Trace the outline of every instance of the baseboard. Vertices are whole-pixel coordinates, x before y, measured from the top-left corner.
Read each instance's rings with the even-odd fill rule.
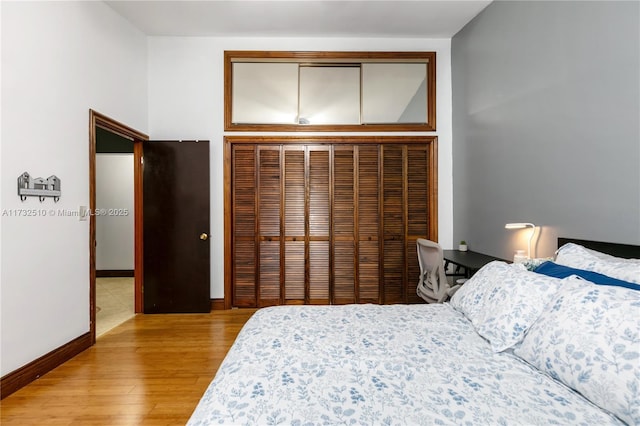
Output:
[[[134,270],[96,270],[96,277],[134,277]]]
[[[67,361],[91,346],[91,337],[89,331],[81,336],[69,342],[16,370],[4,376],[0,379],[0,399],[3,399]]]
[[[219,299],[211,299],[211,309],[214,310],[223,310],[225,309],[225,305],[223,297]]]

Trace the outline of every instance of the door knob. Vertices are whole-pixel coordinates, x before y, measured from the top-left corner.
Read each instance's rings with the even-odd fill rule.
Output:
[[[201,233],[199,237],[201,240],[206,241],[208,238],[209,237],[207,233]]]

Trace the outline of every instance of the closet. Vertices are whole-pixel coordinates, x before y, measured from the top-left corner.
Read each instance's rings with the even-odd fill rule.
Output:
[[[415,293],[418,271],[415,240],[419,238],[437,239],[437,202],[436,137],[268,137],[242,137],[225,137],[225,207],[227,211],[225,229],[225,297],[233,307],[259,307],[284,304],[417,303],[421,301]]]

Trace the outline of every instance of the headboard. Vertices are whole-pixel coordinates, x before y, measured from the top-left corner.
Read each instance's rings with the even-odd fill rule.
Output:
[[[559,248],[567,243],[573,243],[578,244],[587,248],[618,257],[640,259],[640,246],[634,245],[584,240],[558,237],[557,246]]]

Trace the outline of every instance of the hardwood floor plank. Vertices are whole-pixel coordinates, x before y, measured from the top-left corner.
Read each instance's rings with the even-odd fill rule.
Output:
[[[207,387],[241,328],[256,309],[213,310],[210,314],[174,314],[138,315],[100,337],[95,345],[0,402],[0,424],[5,425],[141,425],[184,425]]]

